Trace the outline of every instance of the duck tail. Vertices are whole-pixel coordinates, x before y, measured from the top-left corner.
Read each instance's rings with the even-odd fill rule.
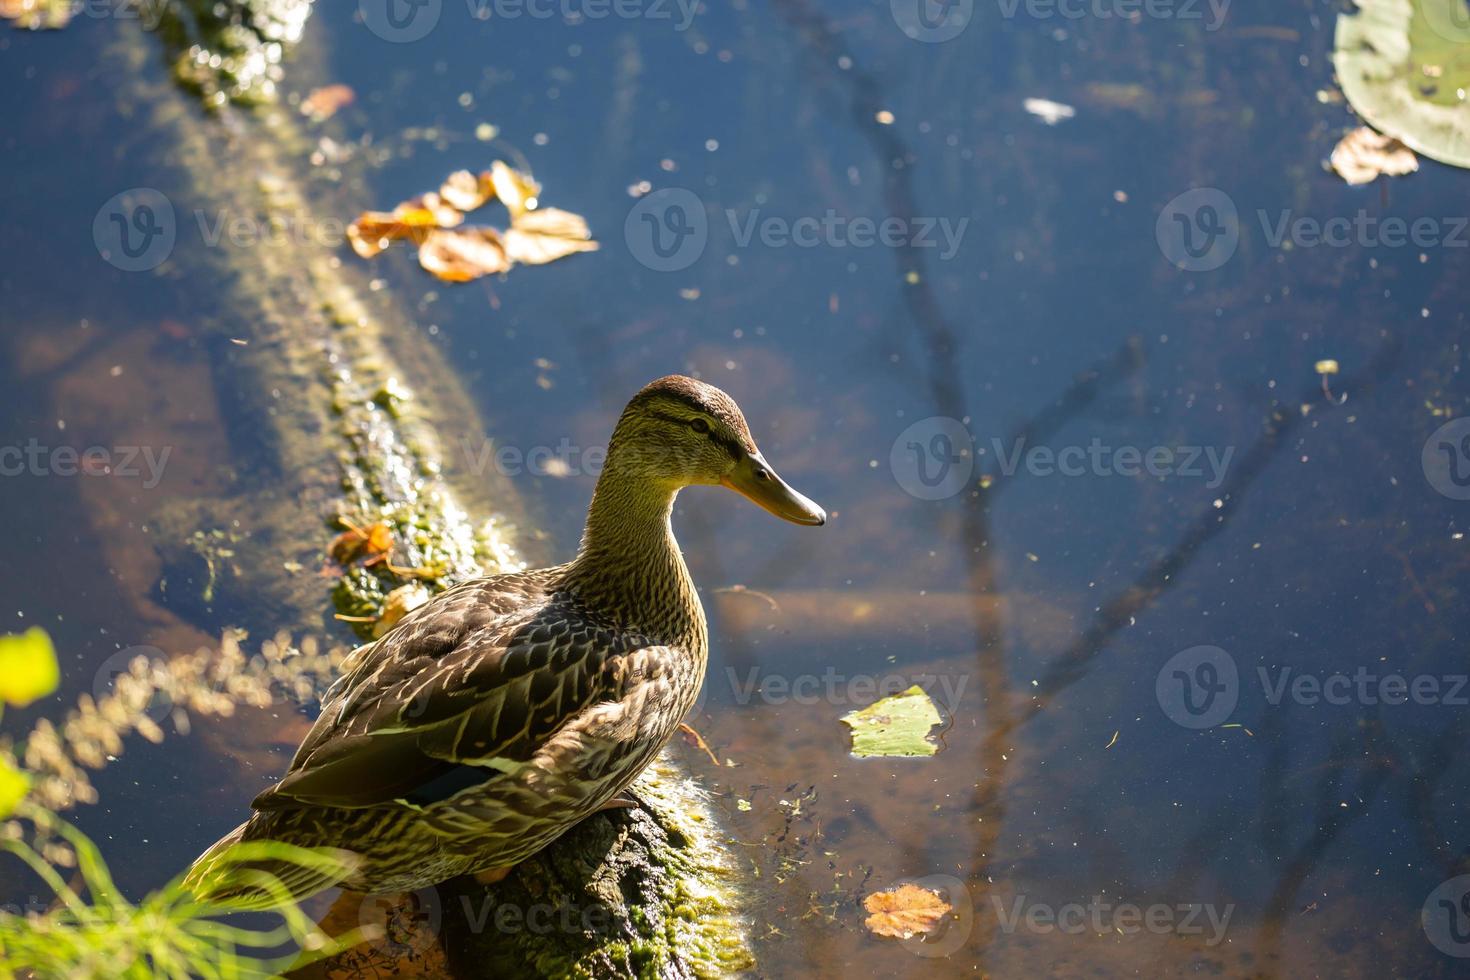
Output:
[[[267,838],[258,814],[218,841],[197,858],[183,878],[182,885],[200,903],[231,911],[266,911],[302,901],[349,878],[360,866],[360,858],[352,852],[333,848],[304,848]]]

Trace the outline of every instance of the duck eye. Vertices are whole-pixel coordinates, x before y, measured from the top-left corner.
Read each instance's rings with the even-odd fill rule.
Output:
[[[693,418],[689,424],[693,431],[700,434],[708,434],[710,431],[709,423],[703,418]]]

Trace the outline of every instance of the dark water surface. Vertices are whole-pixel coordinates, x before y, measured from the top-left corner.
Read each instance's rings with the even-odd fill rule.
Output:
[[[544,186],[543,202],[586,215],[602,251],[464,286],[441,286],[405,263],[383,263],[384,280],[456,363],[500,445],[559,456],[569,474],[512,472],[559,558],[573,553],[595,476],[587,459],[632,391],[665,372],[697,373],[740,400],[769,461],[834,515],[820,531],[784,525],[729,495],[699,488],[681,497],[675,525],[711,616],[713,655],[698,728],[723,764],[690,754],[768,896],[752,920],[765,976],[1459,976],[1470,914],[1434,889],[1468,870],[1467,662],[1470,504],[1458,429],[1431,441],[1429,476],[1420,456],[1440,425],[1467,414],[1465,174],[1424,159],[1415,176],[1352,189],[1321,165],[1352,116],[1330,101],[1333,4],[1290,2],[1127,18],[978,4],[960,36],[939,45],[905,37],[887,3],[712,4],[685,30],[676,4],[630,18],[474,17],[453,1],[422,39],[390,44],[343,3],[317,10],[306,40],[330,50],[329,75],[358,93],[330,132],[386,151],[369,175],[374,208],[436,186],[448,172],[518,152]],[[0,35],[0,194],[6,218],[0,274],[0,446],[207,446],[222,424],[191,323],[214,309],[210,283],[121,272],[98,257],[91,233],[98,207],[125,187],[174,185],[125,151],[132,127],[92,62],[107,33],[134,26],[83,18],[59,35]],[[229,461],[224,446],[177,454],[159,484],[27,474],[0,478],[0,508],[12,518],[0,567],[0,626],[47,625],[64,654],[69,700],[117,649],[199,639],[150,605],[157,570],[146,520],[161,500],[220,493]],[[97,780],[103,803],[79,812],[128,889],[155,888],[236,820],[300,735],[258,719],[213,726],[214,736],[135,745]],[[853,760],[841,715],[872,700],[876,684],[923,684],[947,714],[940,753],[929,759]],[[946,892],[961,921],[928,946],[866,936],[860,900],[867,892],[915,878]],[[1340,244],[1274,240],[1280,220],[1354,218],[1433,218],[1437,241],[1396,247],[1360,230]],[[864,245],[857,219],[889,224],[906,243]],[[698,208],[636,195],[640,183],[692,192]],[[1052,126],[1024,107],[1034,97],[1075,108]],[[695,259],[676,232],[702,225],[708,241]]]

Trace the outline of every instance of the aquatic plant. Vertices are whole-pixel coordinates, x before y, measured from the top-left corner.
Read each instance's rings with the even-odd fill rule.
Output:
[[[280,896],[272,927],[253,929],[223,922],[229,910],[199,902],[183,884],[182,875],[135,904],[126,900],[115,885],[97,845],[55,812],[97,797],[84,771],[99,768],[122,750],[122,737],[133,731],[157,741],[163,732],[147,714],[167,696],[176,726],[187,728],[187,710],[226,716],[240,703],[267,704],[280,690],[310,696],[314,679],[331,675],[339,656],[319,654],[311,643],[297,650],[283,637],[264,645],[261,656],[246,659],[235,636],[227,636],[220,649],[164,661],[136,657],[116,680],[113,692],[97,701],[85,695],[58,729],[43,719],[25,741],[22,766],[9,746],[0,746],[0,853],[14,856],[55,896],[49,908],[0,913],[0,980],[16,976],[137,978],[172,977],[238,978],[276,975],[287,968],[337,953],[361,940],[360,932],[332,939],[290,900],[285,886],[268,874],[248,869],[279,861],[330,875],[341,871],[334,856],[272,841],[234,847],[219,860],[254,878],[253,885]],[[36,628],[21,636],[0,637],[0,704],[26,705],[54,691],[60,678],[54,648],[46,632]]]

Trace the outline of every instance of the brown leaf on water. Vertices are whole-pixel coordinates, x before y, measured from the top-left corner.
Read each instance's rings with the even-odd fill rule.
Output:
[[[596,251],[600,246],[590,238],[590,231],[583,216],[552,208],[546,208],[522,213],[513,220],[511,228],[505,233],[505,249],[512,262],[530,265],[544,264],[577,252]]]
[[[554,208],[537,209],[540,186],[531,177],[496,160],[490,169],[477,175],[466,169],[452,173],[437,192],[429,192],[398,206],[392,213],[366,211],[346,229],[350,245],[360,257],[372,259],[396,240],[409,240],[418,245],[420,266],[445,282],[467,282],[489,274],[505,272],[515,264],[541,265],[578,252],[598,250],[598,243],[592,240],[584,217]],[[511,215],[511,229],[503,233],[491,227],[461,227],[466,213],[498,198]]]
[[[493,161],[488,177],[494,189],[495,195],[508,209],[514,223],[518,216],[537,207],[541,186],[529,175],[513,169],[501,161]]]
[[[314,121],[323,121],[330,118],[343,108],[353,103],[356,97],[355,91],[349,86],[344,84],[332,84],[315,89],[303,99],[300,107],[303,114]]]
[[[468,170],[460,170],[450,175],[440,189],[439,194],[445,203],[464,212],[476,210],[495,198],[495,189],[489,170],[477,176]]]
[[[454,230],[437,229],[430,232],[419,248],[419,262],[424,269],[443,281],[454,282],[467,282],[489,274],[504,272],[510,269],[512,265],[501,237],[495,229],[486,227],[474,227]]]
[[[869,894],[864,901],[864,908],[870,913],[863,924],[874,935],[904,939],[933,931],[953,908],[936,893],[912,884],[904,884],[895,889]]]
[[[430,229],[437,227],[436,214],[431,209],[403,204],[392,213],[369,211],[362,214],[347,227],[348,240],[355,253],[364,258],[372,258],[387,248],[392,241],[406,239],[421,242]]]
[[[1330,160],[1331,166],[1348,184],[1355,185],[1369,183],[1380,175],[1396,176],[1416,172],[1419,164],[1413,151],[1396,139],[1381,134],[1364,125],[1346,134],[1333,150]]]

